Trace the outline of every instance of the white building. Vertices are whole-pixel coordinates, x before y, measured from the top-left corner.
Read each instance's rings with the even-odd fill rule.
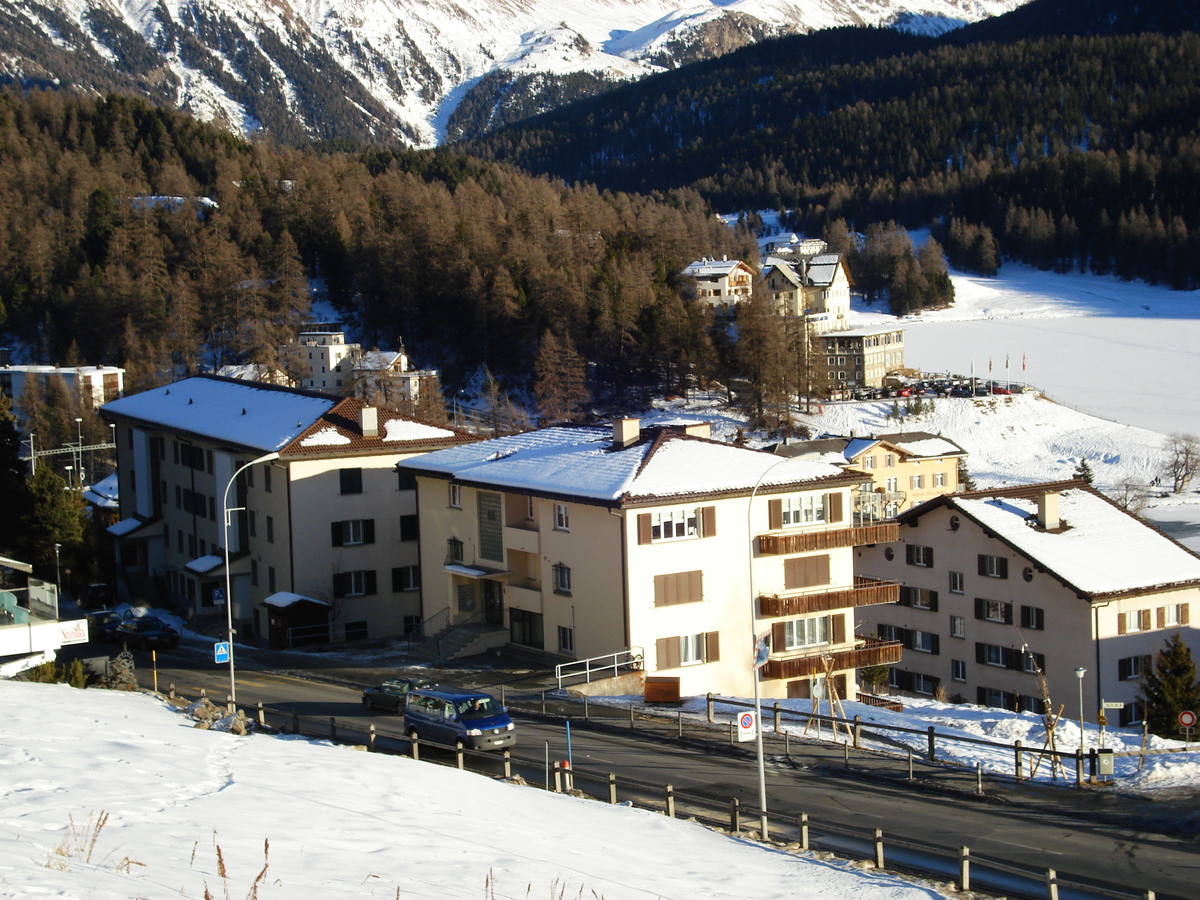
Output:
[[[0,392],[15,402],[19,400],[29,378],[39,378],[43,387],[51,378],[61,378],[67,389],[77,393],[86,408],[96,408],[113,399],[120,397],[123,393],[124,368],[104,366],[90,366],[70,367],[31,365],[7,365],[0,368]]]

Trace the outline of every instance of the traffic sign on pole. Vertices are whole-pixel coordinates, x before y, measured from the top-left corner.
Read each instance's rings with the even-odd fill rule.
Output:
[[[1184,710],[1179,713],[1178,718],[1179,725],[1184,729],[1191,729],[1196,725],[1197,719],[1196,713],[1190,710]]]
[[[756,714],[752,711],[745,711],[739,714],[738,721],[738,733],[737,738],[739,742],[746,742],[755,740],[757,735],[756,722]]]
[[[214,660],[216,664],[229,663],[231,654],[231,645],[227,642],[218,642],[214,644]]]

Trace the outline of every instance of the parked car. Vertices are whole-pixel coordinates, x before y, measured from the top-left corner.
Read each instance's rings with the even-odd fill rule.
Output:
[[[1011,395],[1012,391],[1008,387],[999,385],[993,385],[990,390],[993,395]]]
[[[170,648],[178,646],[180,642],[180,633],[161,620],[151,616],[124,619],[113,631],[113,639],[118,643],[123,643],[143,649]]]
[[[362,702],[370,710],[382,709],[398,713],[402,712],[409,692],[417,688],[431,687],[434,683],[431,679],[422,677],[410,677],[390,679],[377,686],[366,689],[362,694]]]
[[[125,620],[124,616],[111,609],[99,609],[86,612],[89,629],[89,640],[110,643],[115,641],[114,633],[117,627]]]
[[[515,746],[515,727],[505,708],[492,696],[481,692],[431,688],[420,688],[409,692],[404,713],[405,729],[410,738],[419,739],[477,750],[493,750]]]
[[[970,387],[956,387],[951,389],[949,393],[951,397],[968,398],[974,396],[974,393]]]

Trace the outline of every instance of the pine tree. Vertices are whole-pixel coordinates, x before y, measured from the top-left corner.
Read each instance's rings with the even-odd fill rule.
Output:
[[[1200,710],[1200,683],[1197,679],[1197,667],[1188,647],[1177,632],[1166,640],[1166,647],[1158,652],[1153,666],[1143,673],[1139,697],[1145,705],[1145,717],[1149,731],[1160,736],[1173,737],[1177,734],[1179,712],[1186,710]]]
[[[45,575],[52,574],[55,560],[54,545],[58,543],[72,548],[82,542],[84,515],[83,502],[78,491],[68,489],[66,481],[55,473],[48,464],[39,465],[36,473],[26,481],[26,496],[20,518],[22,531],[23,554]]]
[[[1094,476],[1093,472],[1085,456],[1079,462],[1073,473],[1073,477],[1089,485],[1093,484]]]
[[[959,458],[957,469],[957,478],[960,491],[974,491],[976,487],[970,475],[965,459]]]

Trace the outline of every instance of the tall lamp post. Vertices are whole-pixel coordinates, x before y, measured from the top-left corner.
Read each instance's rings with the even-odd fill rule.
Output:
[[[1079,667],[1074,670],[1079,683],[1079,716],[1080,738],[1079,750],[1082,755],[1084,748],[1084,716],[1083,693],[1083,680],[1087,670],[1083,667]]]
[[[225,564],[225,602],[227,613],[227,638],[229,646],[229,665],[230,699],[231,703],[236,703],[236,690],[234,652],[234,635],[232,611],[233,600],[231,590],[229,531],[232,512],[245,510],[244,507],[229,508],[229,491],[239,475],[245,470],[256,464],[271,462],[279,458],[279,452],[272,452],[245,463],[233,472],[226,485],[223,495],[223,537]]]

